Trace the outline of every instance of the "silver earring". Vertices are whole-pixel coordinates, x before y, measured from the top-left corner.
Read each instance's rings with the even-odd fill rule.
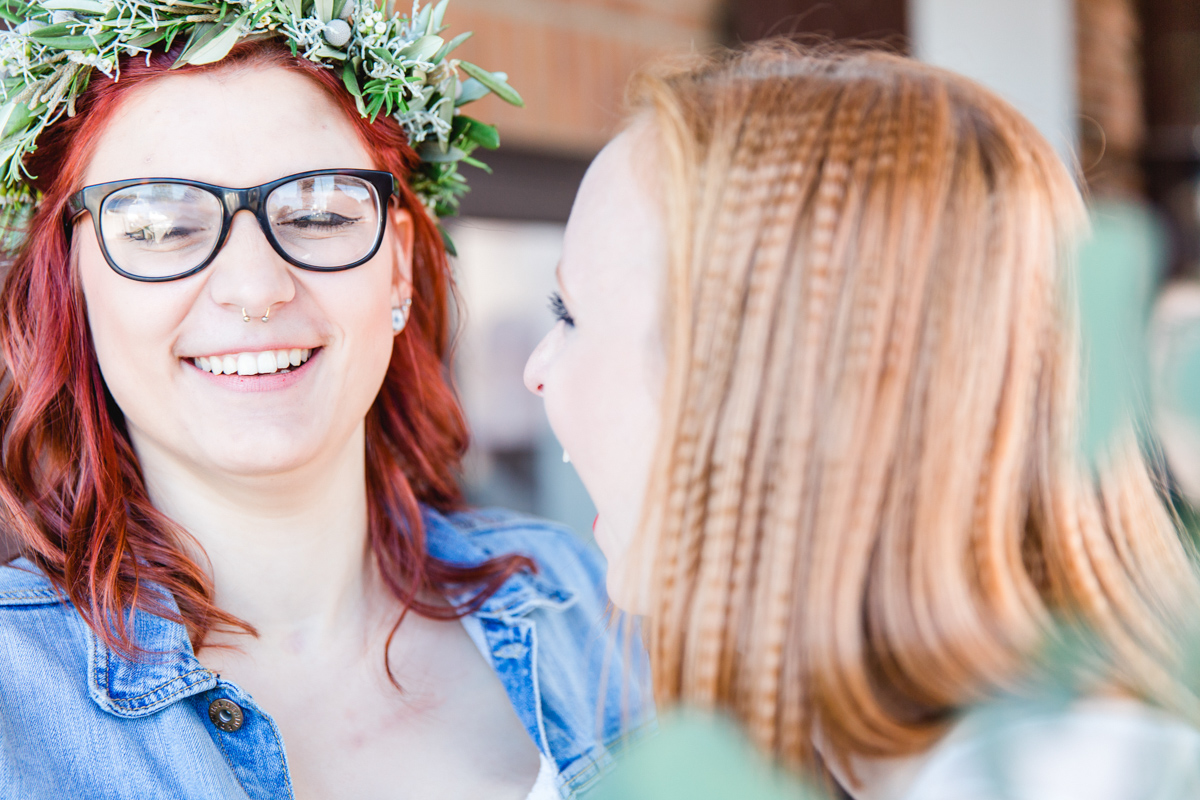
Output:
[[[411,298],[406,298],[399,307],[392,307],[392,325],[394,334],[399,334],[406,327],[412,302]]]

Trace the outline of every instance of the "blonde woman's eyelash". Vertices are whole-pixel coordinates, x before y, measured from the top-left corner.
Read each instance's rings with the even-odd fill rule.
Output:
[[[574,327],[575,323],[573,318],[568,310],[562,297],[558,292],[553,292],[549,298],[549,303],[550,309],[558,321],[561,321],[570,327]]]

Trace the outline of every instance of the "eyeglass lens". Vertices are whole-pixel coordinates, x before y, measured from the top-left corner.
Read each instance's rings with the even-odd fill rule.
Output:
[[[125,272],[139,277],[164,278],[189,272],[210,258],[220,243],[224,211],[222,201],[209,191],[185,184],[151,183],[126,187],[106,196],[100,210],[101,231],[110,259]],[[380,203],[375,188],[362,178],[343,175],[320,175],[300,178],[275,188],[268,196],[264,207],[271,235],[280,249],[301,265],[319,268],[340,268],[363,260],[375,246],[381,223]]]

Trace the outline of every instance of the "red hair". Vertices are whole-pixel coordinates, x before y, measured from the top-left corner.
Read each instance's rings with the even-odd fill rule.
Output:
[[[126,94],[167,74],[180,48],[122,60],[119,82],[97,75],[76,103],[77,113],[47,130],[26,163],[44,197],[0,291],[0,343],[5,361],[0,386],[1,469],[0,500],[21,551],[67,594],[92,629],[107,644],[131,656],[139,652],[129,633],[126,612],[136,608],[184,623],[197,650],[216,624],[254,633],[251,627],[214,606],[209,576],[180,550],[182,530],[151,504],[121,413],[103,382],[90,337],[82,294],[69,260],[69,243],[62,222],[68,197],[77,190],[94,145]],[[242,42],[220,63],[178,70],[192,73],[278,66],[305,75],[325,90],[350,121],[379,167],[398,179],[398,203],[411,211],[414,224],[413,302],[409,324],[395,342],[386,376],[366,420],[366,462],[369,542],[387,586],[408,610],[433,618],[454,619],[474,610],[515,572],[534,565],[524,556],[507,556],[466,568],[440,561],[427,554],[420,503],[446,513],[463,505],[457,475],[468,437],[465,421],[445,372],[451,336],[446,313],[455,296],[439,229],[407,184],[419,161],[398,123],[391,119],[363,120],[335,73],[294,55],[278,40]],[[471,601],[454,608],[423,602],[419,597],[475,588]],[[147,584],[164,588],[178,604],[178,615]]]

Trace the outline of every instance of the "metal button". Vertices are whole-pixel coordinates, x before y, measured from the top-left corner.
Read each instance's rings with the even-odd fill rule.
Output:
[[[244,716],[242,709],[236,704],[228,699],[220,698],[210,704],[208,712],[211,722],[219,729],[226,732],[235,732],[243,726]]]

